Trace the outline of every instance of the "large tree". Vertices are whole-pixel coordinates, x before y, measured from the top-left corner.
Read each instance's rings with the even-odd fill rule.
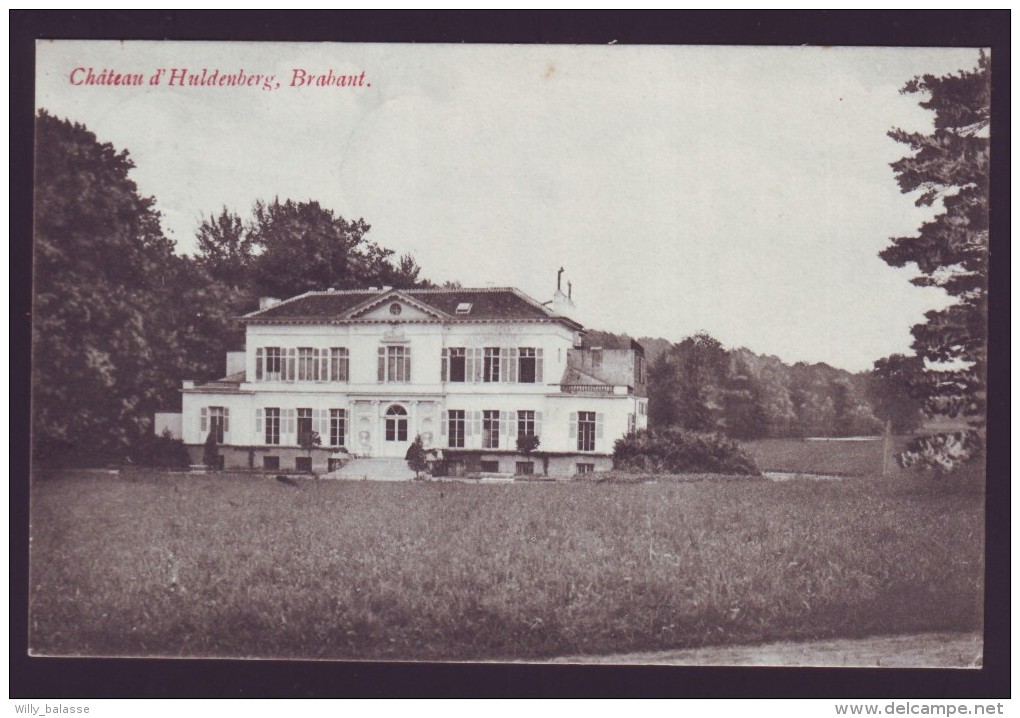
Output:
[[[114,455],[123,450],[144,429],[147,418],[164,399],[168,386],[158,367],[160,359],[159,317],[163,315],[167,284],[173,282],[173,243],[162,234],[152,199],[140,196],[129,174],[133,164],[127,153],[99,141],[84,126],[61,120],[41,110],[36,121],[33,352],[33,444],[37,458],[56,460],[71,457],[81,460]]]
[[[923,422],[923,401],[917,397],[915,387],[923,381],[924,365],[922,357],[896,354],[889,357],[877,360],[874,364],[874,369],[866,376],[867,393],[875,414],[884,422],[888,421],[894,434],[907,434],[919,428]]]
[[[300,202],[276,199],[270,202],[255,201],[248,223],[225,208],[217,215],[208,217],[199,228],[197,261],[214,279],[236,290],[242,290],[253,296],[291,297],[305,292],[333,288],[352,289],[386,285],[404,288],[429,285],[419,277],[421,270],[411,255],[404,254],[394,262],[394,252],[365,238],[370,226],[362,219],[348,220],[315,201]]]
[[[915,265],[920,274],[911,281],[916,285],[939,287],[956,301],[944,309],[926,312],[926,321],[912,328],[914,352],[928,364],[919,381],[918,391],[923,395],[927,413],[967,417],[982,426],[986,403],[987,335],[988,219],[991,77],[990,59],[982,51],[976,68],[945,76],[926,75],[912,79],[902,92],[926,96],[919,104],[934,113],[934,130],[928,133],[892,129],[890,137],[909,146],[911,153],[892,165],[902,193],[917,193],[917,206],[940,206],[941,211],[920,226],[916,236],[895,238],[880,256],[892,266]],[[983,442],[977,429],[954,444],[943,437],[934,443],[921,441],[912,450],[918,464],[933,465],[926,457],[934,446],[953,445],[953,457],[936,458],[934,465],[949,469],[961,460],[978,455]],[[913,461],[909,451],[904,462]]]

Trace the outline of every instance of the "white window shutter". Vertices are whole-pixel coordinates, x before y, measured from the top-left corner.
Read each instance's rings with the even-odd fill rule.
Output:
[[[205,407],[201,407],[200,412],[200,424],[199,429],[202,435],[201,439],[205,440],[205,435],[208,430],[208,409]]]
[[[288,351],[287,368],[287,375],[286,379],[293,382],[296,378],[296,349],[291,347]]]
[[[577,438],[578,422],[578,412],[571,412],[570,417],[569,438],[573,439]]]
[[[229,407],[224,407],[223,412],[223,430],[225,434],[229,433],[230,429],[229,412]]]
[[[501,347],[499,350],[499,380],[502,382],[507,382],[509,375],[509,349],[505,347]]]
[[[473,434],[476,436],[480,436],[482,431],[482,426],[481,411],[473,411]]]
[[[377,379],[380,383],[385,381],[386,375],[385,376],[386,368],[386,358],[385,347],[380,346],[378,349],[378,354]]]
[[[509,350],[510,354],[509,363],[509,372],[506,380],[511,383],[516,383],[518,379],[518,371],[519,353],[517,348],[514,347]]]
[[[294,436],[296,433],[295,409],[286,409],[286,433],[288,434],[291,443],[296,443]]]
[[[542,430],[542,411],[535,411],[535,436],[541,436]]]
[[[604,435],[604,413],[598,412],[596,415],[596,439],[602,439]]]
[[[536,383],[543,383],[543,348],[536,348],[535,373],[535,379]]]
[[[261,436],[263,429],[263,408],[257,408],[255,416],[255,430],[257,435]]]

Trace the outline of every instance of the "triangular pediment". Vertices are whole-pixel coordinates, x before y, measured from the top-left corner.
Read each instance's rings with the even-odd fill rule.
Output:
[[[404,294],[398,290],[392,291],[372,298],[354,307],[346,313],[345,318],[350,319],[388,321],[441,320],[450,318],[445,313],[438,310]]]

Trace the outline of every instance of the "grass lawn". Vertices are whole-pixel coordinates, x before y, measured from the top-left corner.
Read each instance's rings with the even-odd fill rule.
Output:
[[[270,479],[228,474],[207,475],[63,473],[34,479],[32,490],[30,645],[36,655],[254,656],[299,658],[496,660],[629,652],[780,640],[980,628],[983,586],[983,495],[967,486],[904,477],[773,483],[761,479],[620,485],[589,483],[472,484],[303,481],[295,488]]]
[[[857,441],[782,439],[765,439],[741,442],[741,446],[754,460],[760,470],[767,471],[863,476],[880,474],[883,467],[883,440]],[[909,476],[910,472],[903,470],[896,464],[895,455],[902,450],[909,437],[894,437],[890,453],[889,470],[891,476]]]

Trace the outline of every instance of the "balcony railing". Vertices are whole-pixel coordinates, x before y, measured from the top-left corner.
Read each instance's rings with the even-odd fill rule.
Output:
[[[561,392],[566,393],[595,394],[602,394],[613,395],[615,386],[603,384],[560,384]]]

